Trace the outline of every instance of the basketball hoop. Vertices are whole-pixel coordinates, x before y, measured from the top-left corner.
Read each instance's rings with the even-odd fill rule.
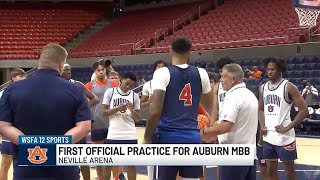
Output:
[[[296,13],[298,14],[299,20],[299,25],[305,27],[311,27],[316,26],[317,22],[317,19],[320,12],[319,10],[312,9],[300,8],[295,8]]]

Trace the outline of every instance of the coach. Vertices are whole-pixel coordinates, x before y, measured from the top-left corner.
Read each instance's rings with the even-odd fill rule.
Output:
[[[224,90],[227,91],[223,106],[221,120],[220,118],[221,123],[212,126],[203,130],[202,135],[203,142],[210,142],[212,138],[218,135],[224,136],[222,141],[219,143],[226,144],[256,144],[256,135],[258,124],[258,101],[254,94],[248,89],[243,81],[244,74],[240,65],[232,63],[224,66],[222,70],[221,77],[222,85]],[[256,180],[256,171],[255,166],[224,166],[219,168],[220,180],[228,180],[232,179],[245,180]]]
[[[73,143],[77,142],[90,132],[91,126],[91,112],[87,101],[84,94],[78,86],[60,77],[63,71],[67,56],[67,52],[64,48],[57,44],[49,44],[42,49],[37,69],[34,74],[25,80],[20,81],[8,86],[4,92],[0,104],[0,134],[7,138],[13,142],[13,156],[14,180],[35,180],[33,179],[50,180],[61,179],[75,180],[79,180],[79,167],[18,167],[18,148],[17,144],[19,135],[72,135]]]

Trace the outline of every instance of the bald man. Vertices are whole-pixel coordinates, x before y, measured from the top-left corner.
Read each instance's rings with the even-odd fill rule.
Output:
[[[22,81],[16,82],[8,86],[4,92],[0,102],[0,134],[9,139],[13,144],[12,150],[14,174],[13,177],[14,180],[51,180],[58,179],[79,180],[79,167],[75,167],[71,166],[67,167],[43,167],[18,166],[18,135],[71,135],[73,144],[78,142],[90,132],[91,128],[91,121],[92,117],[89,105],[83,91],[74,83],[64,80],[61,76],[68,53],[63,47],[57,44],[48,44],[42,50],[38,64],[38,68],[32,76]]]
[[[82,90],[85,94],[86,96],[89,100],[89,105],[91,108],[98,104],[99,103],[99,99],[98,98],[92,91],[88,90],[82,82],[71,79],[72,73],[71,66],[68,64],[64,64],[64,67],[62,75],[61,75],[64,79],[73,83],[76,83]]]

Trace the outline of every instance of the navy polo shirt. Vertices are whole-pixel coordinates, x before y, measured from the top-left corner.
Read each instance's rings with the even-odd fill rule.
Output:
[[[13,83],[6,88],[0,102],[0,121],[4,121],[12,123],[12,125],[27,135],[62,135],[75,126],[77,122],[88,120],[92,120],[92,115],[85,95],[78,85],[62,79],[57,71],[46,69],[42,69],[40,70],[36,70],[33,75],[24,80]],[[14,179],[22,179],[35,178],[46,179],[50,177],[54,179],[64,177],[68,179],[79,179],[79,167],[17,167],[18,153],[18,149],[17,145],[13,145],[13,153]]]

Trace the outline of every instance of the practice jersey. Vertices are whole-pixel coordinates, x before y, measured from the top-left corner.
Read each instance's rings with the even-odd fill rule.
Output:
[[[201,94],[209,93],[211,89],[208,76],[205,70],[184,64],[179,66],[170,66],[157,70],[154,76],[152,85],[154,85],[154,90],[158,89],[166,91],[159,125],[157,129],[158,139],[159,143],[182,143],[184,144],[201,143],[201,139],[199,134],[197,118],[198,114],[198,110]]]
[[[152,91],[152,80],[151,80],[147,82],[143,85],[142,94],[142,95],[147,96],[151,97],[149,96],[151,96],[153,92]]]
[[[93,130],[98,129],[108,129],[109,123],[108,117],[103,115],[102,112],[102,103],[104,95],[107,89],[114,87],[114,86],[113,82],[108,80],[104,82],[103,86],[100,86],[97,81],[94,80],[86,84],[86,87],[90,90],[96,95],[99,100],[99,102],[96,106],[92,108],[94,122],[92,124],[92,128]],[[89,88],[87,87],[91,87],[91,89]]]
[[[221,119],[221,115],[223,106],[224,99],[226,95],[226,91],[224,90],[223,89],[222,84],[220,81],[218,84],[218,103],[219,109],[218,114],[219,112],[218,117],[219,121]]]
[[[223,105],[224,101],[227,91],[224,90],[222,86],[222,84],[220,81],[218,84],[218,123],[222,123],[220,122],[223,121],[222,114]],[[220,143],[225,142],[228,138],[227,136],[229,135],[225,134],[220,134],[222,135],[218,135],[219,144]]]
[[[116,140],[136,140],[137,138],[135,123],[134,119],[132,117],[131,111],[127,109],[124,111],[120,111],[111,116],[109,116],[109,127],[107,139]],[[140,101],[139,97],[135,92],[131,91],[125,93],[119,88],[113,88],[107,90],[104,96],[103,102],[102,103],[109,106],[110,109],[114,109],[120,105],[130,103],[133,105],[135,110],[139,110],[140,108]]]
[[[293,128],[286,133],[282,134],[275,131],[275,127],[279,125],[287,126],[291,123],[291,119],[290,114],[292,103],[287,101],[285,97],[286,92],[285,89],[287,85],[288,81],[283,79],[278,86],[270,91],[270,80],[264,85],[263,90],[264,115],[265,117],[265,125],[267,129],[267,135],[263,137],[263,140],[271,144],[279,146],[284,146],[289,144],[295,141],[295,132]]]

